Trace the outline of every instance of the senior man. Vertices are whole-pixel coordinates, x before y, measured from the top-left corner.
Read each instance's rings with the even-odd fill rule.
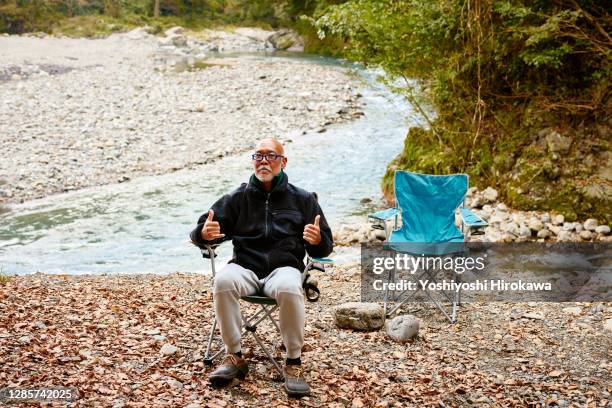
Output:
[[[332,234],[314,195],[289,183],[287,175],[284,171],[288,161],[281,143],[274,138],[266,138],[258,143],[252,157],[254,172],[249,181],[217,201],[210,210],[199,218],[197,227],[191,232],[191,239],[197,245],[216,244],[231,238],[234,247],[233,258],[216,276],[213,289],[214,308],[227,354],[221,366],[208,375],[212,385],[224,385],[234,378],[243,378],[248,371],[248,365],[241,355],[241,318],[239,300],[242,296],[253,295],[260,292],[276,300],[279,306],[279,323],[286,352],[286,363],[284,369],[286,392],[292,396],[309,395],[309,386],[304,378],[301,363],[301,352],[304,340],[305,313],[301,274],[305,252],[314,257],[324,257],[330,254],[333,247]]]

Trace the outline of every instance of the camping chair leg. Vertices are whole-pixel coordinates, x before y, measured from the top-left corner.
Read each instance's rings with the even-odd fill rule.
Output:
[[[280,327],[278,325],[275,319],[272,318],[271,313],[275,311],[278,307],[278,306],[273,307],[270,311],[263,305],[261,305],[261,306],[264,311],[264,312],[271,321],[276,328],[279,333],[281,333]]]
[[[212,356],[210,356],[210,351],[214,336],[214,335],[216,328],[217,323],[217,319],[215,318],[210,332],[208,340],[204,358],[204,364],[207,365],[211,365],[215,358],[219,356],[223,351],[223,349],[220,350]]]
[[[454,318],[450,316],[449,315],[434,297],[426,290],[425,293],[434,304],[445,316],[451,323],[454,323]]]
[[[242,314],[242,318],[245,328],[245,330],[251,333],[260,347],[264,352],[270,361],[271,361],[282,378],[284,378],[283,372],[281,368],[272,355],[265,346],[258,335],[256,333],[257,325],[267,317],[273,320],[270,315],[266,314],[259,319],[255,324],[250,324],[250,321],[248,320]],[[276,305],[270,312],[273,312],[277,307]],[[267,313],[268,311],[262,306],[262,307]]]

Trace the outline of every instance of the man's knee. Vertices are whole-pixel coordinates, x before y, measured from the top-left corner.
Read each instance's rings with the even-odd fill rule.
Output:
[[[293,294],[303,296],[302,288],[301,275],[298,269],[292,268],[284,268],[279,270],[274,278],[273,282],[270,282],[272,287],[271,290],[276,296],[283,294]]]
[[[236,271],[234,267],[227,267],[222,269],[219,273],[217,273],[214,279],[213,290],[214,293],[238,290],[238,283],[242,278],[241,274]]]

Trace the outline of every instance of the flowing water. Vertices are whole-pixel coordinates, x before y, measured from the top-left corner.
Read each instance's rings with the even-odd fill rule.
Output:
[[[223,158],[211,164],[203,165],[194,170],[184,170],[160,176],[141,177],[126,183],[89,188],[12,206],[9,211],[0,215],[0,268],[7,274],[23,274],[37,272],[74,274],[87,273],[146,273],[199,272],[208,270],[210,265],[199,256],[198,249],[189,243],[188,235],[200,214],[206,211],[217,198],[248,180],[252,171],[249,150],[240,154]],[[331,126],[326,132],[292,136],[285,148],[289,161],[286,171],[292,184],[318,193],[320,203],[332,228],[363,216],[364,208],[361,199],[367,197],[376,201],[381,197],[380,182],[387,165],[401,150],[408,127],[417,123],[419,118],[404,98],[393,94],[377,81],[374,73],[349,64],[342,65],[363,77],[362,94],[365,115],[350,123]],[[301,57],[314,64],[342,64],[336,60],[314,57]],[[224,263],[231,255],[231,245],[227,244],[220,248],[220,262]],[[242,58],[289,58],[250,55]]]

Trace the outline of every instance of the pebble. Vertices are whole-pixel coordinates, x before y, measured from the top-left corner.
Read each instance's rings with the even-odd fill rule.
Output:
[[[168,343],[164,344],[160,350],[160,353],[164,355],[171,355],[175,354],[178,350],[178,348],[171,344]]]

